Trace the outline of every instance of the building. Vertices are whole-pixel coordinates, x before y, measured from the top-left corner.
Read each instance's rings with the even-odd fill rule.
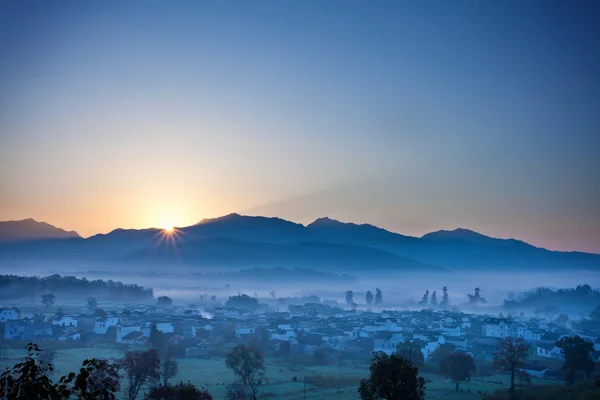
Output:
[[[0,308],[0,323],[3,323],[9,321],[19,320],[20,318],[20,310],[16,308],[12,307],[14,308]]]

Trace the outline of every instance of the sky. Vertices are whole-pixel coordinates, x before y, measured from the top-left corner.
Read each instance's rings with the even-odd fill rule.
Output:
[[[420,235],[437,229],[469,228],[495,237],[515,237],[550,249],[600,252],[600,2],[594,1],[256,1],[172,2],[142,1],[33,1],[0,1],[0,220],[34,218],[87,236],[116,229],[190,225],[204,219],[234,212],[281,217],[305,224],[323,216],[360,223],[370,223],[407,235]]]

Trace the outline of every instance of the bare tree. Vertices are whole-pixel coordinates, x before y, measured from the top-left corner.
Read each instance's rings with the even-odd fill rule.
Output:
[[[519,338],[507,337],[501,343],[498,350],[494,356],[495,360],[494,365],[511,374],[511,380],[510,391],[514,393],[515,387],[514,383],[516,371],[522,360],[526,359],[530,351],[530,347],[524,340]]]

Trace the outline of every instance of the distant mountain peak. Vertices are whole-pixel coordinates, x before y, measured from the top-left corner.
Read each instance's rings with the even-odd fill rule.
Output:
[[[318,218],[310,224],[307,226],[320,226],[343,225],[346,224],[338,220],[330,218],[326,216],[324,217]]]
[[[459,227],[455,229],[451,230],[440,230],[428,233],[422,236],[423,239],[454,239],[458,240],[463,239],[492,239],[491,237],[484,235],[469,229]]]
[[[32,218],[28,218],[22,220],[4,221],[0,221],[0,242],[12,242],[28,240],[49,239],[64,239],[81,238],[77,232],[73,231],[67,231],[45,222],[39,222]]]

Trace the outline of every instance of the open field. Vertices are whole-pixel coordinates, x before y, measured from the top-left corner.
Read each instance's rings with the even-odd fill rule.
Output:
[[[306,398],[315,399],[350,400],[359,398],[356,389],[360,380],[368,375],[368,366],[365,362],[354,365],[304,367],[291,365],[283,362],[266,359],[268,381],[261,390],[270,398],[295,400]],[[171,380],[174,382],[183,381],[206,387],[216,399],[224,399],[226,385],[234,381],[234,374],[225,367],[225,358],[200,359],[192,358],[179,359],[179,373]],[[422,374],[426,380],[426,394],[428,400],[440,399],[449,400],[471,400],[480,399],[483,392],[489,392],[508,387],[508,375],[497,375],[484,378],[475,378],[470,382],[461,384],[462,391],[455,392],[453,383],[440,376],[432,374]],[[80,348],[58,349],[55,354],[55,378],[79,369],[83,360],[87,358],[103,358],[115,361],[123,356],[123,348],[113,345],[107,344]],[[16,348],[7,352],[8,359],[0,361],[0,369],[13,365],[26,354],[24,350]],[[534,379],[535,384],[558,384],[554,382]],[[311,379],[315,382],[304,384],[305,377]],[[136,346],[129,346],[129,350],[134,350]],[[124,399],[124,392],[119,396]]]

